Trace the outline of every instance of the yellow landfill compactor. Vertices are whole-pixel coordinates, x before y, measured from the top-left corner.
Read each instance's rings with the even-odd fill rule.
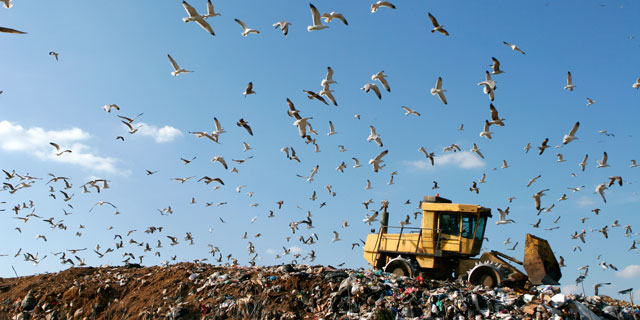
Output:
[[[385,207],[380,219],[381,224],[379,232],[368,234],[364,248],[364,258],[375,268],[399,275],[411,277],[419,275],[434,279],[464,278],[474,285],[482,284],[487,287],[505,286],[523,288],[527,288],[531,285],[547,284],[557,285],[561,277],[560,267],[547,241],[530,234],[526,234],[524,262],[497,251],[484,252],[479,258],[472,258],[480,253],[488,218],[492,217],[491,209],[476,205],[451,203],[450,200],[436,196],[425,196],[420,206],[422,213],[421,225],[414,227],[410,225],[388,226],[388,214]],[[522,265],[526,271],[526,275],[507,261]]]

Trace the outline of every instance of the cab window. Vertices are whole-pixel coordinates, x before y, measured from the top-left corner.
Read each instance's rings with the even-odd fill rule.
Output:
[[[462,218],[462,237],[469,239],[472,239],[474,234],[475,224],[476,220],[474,216],[466,215],[465,214]]]
[[[441,232],[441,233],[451,235],[459,235],[460,231],[459,220],[459,215],[455,214],[445,214],[447,213],[441,214],[440,224]]]
[[[486,221],[486,217],[483,217],[479,218],[477,229],[475,236],[476,239],[478,240],[482,240],[484,235]]]

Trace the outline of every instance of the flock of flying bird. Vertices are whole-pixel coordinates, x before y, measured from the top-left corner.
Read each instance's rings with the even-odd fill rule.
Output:
[[[133,229],[121,234],[114,234],[113,240],[118,242],[105,248],[98,244],[92,251],[101,259],[116,250],[126,251],[124,237],[130,246],[142,248],[143,253],[136,255],[133,248],[122,254],[125,263],[136,262],[142,263],[146,253],[151,251],[156,256],[161,256],[162,239],[170,240],[169,245],[174,246],[180,244],[180,237],[171,235],[156,239],[155,243],[135,240],[132,236],[137,230]],[[477,84],[490,99],[489,116],[479,134],[480,138],[493,139],[492,127],[504,127],[506,119],[500,117],[497,109],[493,104],[497,87],[492,77],[504,73],[497,58],[491,57],[491,71],[485,71],[485,80]],[[298,136],[308,145],[313,145],[316,153],[320,151],[317,139],[318,133],[311,124],[312,117],[304,117],[291,99],[287,98],[287,116],[294,118],[292,125],[296,127]],[[60,200],[65,204],[64,215],[69,215],[74,208],[71,202],[74,198],[72,178],[50,174],[50,178],[46,183],[51,198]],[[24,224],[39,219],[47,223],[52,229],[64,230],[68,228],[63,219],[47,218],[37,215],[34,201],[27,201],[13,206],[14,218]],[[201,14],[184,0],[182,4],[188,15],[182,19],[185,23],[194,22],[211,35],[216,35],[208,20],[222,15],[214,9],[212,2],[208,0],[206,6],[206,14]],[[333,79],[334,70],[327,66],[327,73],[321,81],[321,91],[302,90],[308,99],[327,105],[339,106],[330,86],[338,82]],[[4,170],[3,190],[12,195],[21,190],[30,188],[41,179],[27,174],[20,174],[13,170]],[[310,33],[328,28],[334,18],[349,27],[346,16],[338,12],[322,13],[310,3],[311,23],[307,28]],[[383,70],[371,75],[372,82],[364,84],[361,89],[367,93],[374,93],[378,99],[391,92],[390,80]],[[74,248],[54,253],[63,265],[80,266],[86,265],[85,259],[78,254],[88,248]],[[190,131],[191,135],[217,143],[226,131],[219,120],[214,117],[214,130]],[[594,188],[606,204],[605,190],[622,187],[626,180],[616,174]],[[80,185],[82,193],[100,193],[110,188],[108,179],[97,178]],[[361,221],[369,225],[378,220],[378,211],[388,206],[388,201],[382,201],[380,209],[373,208],[375,202],[370,199],[362,203],[365,209],[371,211]],[[215,182],[214,190],[226,185],[220,177],[201,176],[170,179],[182,184],[192,179],[207,185]],[[551,211],[556,203],[543,208],[543,198],[550,189],[546,188],[532,193],[533,204],[538,214]],[[288,224],[292,234],[285,237],[288,243],[303,224],[309,230],[313,228],[312,214],[309,210],[305,219],[292,221]],[[616,219],[612,224],[591,231],[601,233],[606,239],[611,229],[622,226],[625,236],[630,237],[635,235],[630,224],[621,225]],[[390,151],[385,148],[367,162],[375,174],[385,167],[384,158]],[[142,127],[135,122],[142,113],[134,117],[118,115],[129,134],[134,135]],[[430,93],[438,98],[442,104],[448,105],[442,77],[438,77]],[[276,259],[292,254],[295,259],[314,261],[316,255],[313,249],[306,255],[291,252],[290,248],[283,247],[283,252],[277,254]],[[560,148],[577,140],[580,122],[576,122],[569,132],[562,137],[562,144],[555,148]],[[21,248],[13,257],[17,257],[22,253],[24,260],[37,264],[48,256],[37,253],[23,252]],[[427,13],[432,26],[431,32],[449,36],[449,32],[436,19],[432,14]],[[385,145],[375,126],[371,125],[366,142],[373,142],[381,148]],[[193,72],[182,68],[172,56],[168,55],[173,77]],[[396,6],[386,1],[377,1],[371,5],[371,14],[381,10],[394,10]],[[509,218],[510,208],[499,209],[499,218],[495,223],[499,225],[515,223],[514,219]],[[221,155],[215,155],[211,161],[232,172],[239,172],[236,167],[229,169],[231,163]],[[292,145],[281,148],[287,160],[302,162]],[[53,140],[50,144],[56,157],[63,157],[74,150],[62,147]],[[238,19],[233,19],[241,26],[243,37],[260,34],[259,30],[248,27],[246,23]],[[320,240],[318,233],[304,236],[297,232],[298,240],[307,246]],[[435,167],[437,155],[421,146],[417,151],[423,154],[430,165]],[[248,241],[249,264],[254,265],[259,257],[253,241]],[[283,19],[271,25],[283,32],[285,37],[289,34],[291,23]],[[99,201],[92,206],[89,212],[104,206],[110,207],[116,215],[120,214],[119,208],[111,202]],[[220,263],[225,257],[217,246],[209,244],[209,253]],[[469,192],[480,193],[480,184],[486,183],[486,174],[478,180],[470,183]],[[253,130],[249,122],[242,118],[235,123],[253,137]],[[316,164],[307,176],[298,174],[297,176],[311,183],[320,168]],[[569,238],[585,243],[586,229],[572,233]],[[548,137],[537,146],[539,156],[551,147]],[[564,90],[573,91],[577,88],[569,71]],[[166,227],[160,226],[149,226],[144,232],[148,234],[162,233]],[[443,153],[461,152],[462,148],[455,143],[443,148]],[[605,151],[595,168],[609,167],[608,156]],[[257,93],[253,88],[253,82],[249,82],[242,94],[243,98]],[[420,117],[421,113],[403,105],[404,115]],[[282,209],[284,201],[280,200],[276,202],[277,209],[269,210],[268,218],[276,217],[274,211]],[[103,106],[104,112],[121,111],[116,103]],[[486,158],[477,144],[473,143],[472,153],[481,158]],[[524,51],[515,44],[504,42],[512,51],[525,55]],[[22,34],[26,32],[0,26],[0,32]],[[173,215],[173,209],[169,206],[158,210],[161,215]],[[579,166],[583,172],[589,166],[587,153]],[[193,245],[195,240],[192,232],[187,232],[183,239]],[[329,120],[329,137],[338,133],[333,123]],[[241,263],[229,253],[225,260],[235,265]],[[342,172],[349,167],[343,160],[335,170]],[[525,187],[531,187],[542,175],[538,175],[530,179]],[[411,224],[410,214],[398,223],[403,226]],[[331,197],[337,195],[330,184],[324,187]],[[231,160],[239,166],[253,157]],[[341,241],[338,231],[334,229],[332,242]],[[197,158],[180,158],[184,165],[188,165]],[[354,169],[362,166],[358,158],[352,157]],[[614,265],[601,261],[600,267],[616,269]],[[397,170],[390,173],[389,185],[393,185]],[[566,161],[561,153],[556,153],[557,163]],[[76,231],[76,236],[81,237],[84,228],[81,224]],[[243,152],[253,149],[247,142],[243,142]],[[581,191],[585,186],[566,189],[574,193]],[[37,234],[35,238],[47,242],[47,235]],[[630,250],[638,251],[636,245],[637,241],[632,239]],[[223,206],[227,202],[211,203],[204,206]],[[11,0],[2,0],[7,8],[12,8]],[[527,154],[532,146],[529,141],[523,149]],[[345,219],[340,226],[345,229],[351,226]],[[640,77],[631,88],[640,89]],[[363,244],[362,240],[351,244],[352,249]],[[638,167],[636,160],[631,159],[630,168]],[[58,60],[59,54],[51,50],[49,54]],[[597,102],[587,97],[587,107]],[[315,201],[318,197],[315,190],[309,199]],[[438,181],[433,181],[433,191],[439,188]],[[371,181],[367,179],[365,189],[371,189]],[[557,202],[568,200],[566,192]],[[502,169],[510,167],[507,161],[503,160]],[[239,185],[236,190],[239,194],[246,185]],[[145,170],[148,177],[158,171]],[[542,217],[532,227],[539,228]],[[589,266],[581,268],[585,277]],[[414,213],[413,220],[418,219],[419,211]],[[22,227],[16,226],[16,232],[22,233]],[[339,145],[341,153],[347,150],[344,146]],[[597,215],[601,210],[596,208],[591,211]],[[574,247],[574,251],[582,250],[579,244]],[[117,136],[117,140],[125,141],[124,136]],[[245,231],[241,239],[249,239]],[[251,219],[251,224],[258,220],[257,216]],[[579,220],[583,223],[589,218],[584,217]],[[257,207],[260,203],[252,203],[251,207]],[[511,244],[509,237],[503,244]],[[560,262],[564,267],[564,258],[560,257]],[[613,135],[603,130],[602,135]],[[197,199],[192,198],[190,203],[195,204]],[[246,192],[250,198],[254,192]],[[516,198],[508,197],[508,203]],[[551,227],[546,230],[553,230],[559,227]],[[465,130],[461,124],[458,130]],[[412,204],[408,199],[404,204]],[[361,119],[357,113],[354,118]],[[221,224],[226,222],[220,217]],[[259,232],[254,238],[261,237]],[[558,223],[559,217],[552,223]],[[517,243],[510,250],[515,250]]]

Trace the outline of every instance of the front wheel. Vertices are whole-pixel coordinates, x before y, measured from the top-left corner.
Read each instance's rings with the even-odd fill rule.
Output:
[[[409,260],[400,257],[392,259],[388,262],[384,269],[385,272],[395,274],[396,276],[400,276],[413,277],[413,268],[411,265]]]

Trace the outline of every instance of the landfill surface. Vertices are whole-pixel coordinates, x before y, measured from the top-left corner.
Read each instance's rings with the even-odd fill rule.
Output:
[[[216,266],[191,263],[181,263],[173,265],[146,267],[131,265],[121,267],[71,268],[62,272],[14,278],[0,278],[0,319],[293,319],[640,319],[640,311],[637,305],[603,296],[580,296],[559,294],[559,287],[539,286],[526,291],[507,288],[490,289],[479,286],[472,286],[462,281],[440,281],[401,277],[378,270],[350,269],[337,269],[330,266],[286,265],[267,267]]]

